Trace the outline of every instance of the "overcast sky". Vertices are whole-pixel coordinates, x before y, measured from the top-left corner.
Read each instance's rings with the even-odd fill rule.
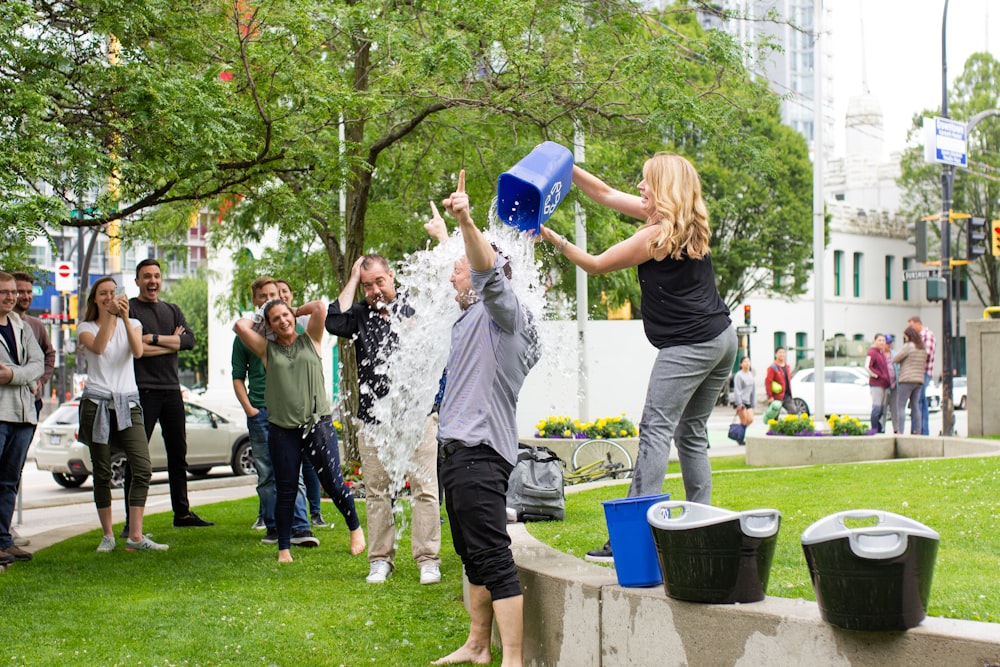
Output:
[[[844,137],[844,118],[849,98],[862,93],[865,68],[869,90],[880,102],[884,118],[886,152],[900,150],[906,145],[906,133],[914,113],[926,108],[939,109],[941,100],[941,33],[944,0],[825,0],[831,11],[828,28],[832,31],[835,106],[834,110],[836,150],[842,156]],[[949,86],[962,71],[966,60],[973,52],[988,51],[1000,60],[1000,3],[996,0],[949,0],[947,20],[947,61]],[[864,34],[864,57],[866,68],[862,65],[862,23]]]

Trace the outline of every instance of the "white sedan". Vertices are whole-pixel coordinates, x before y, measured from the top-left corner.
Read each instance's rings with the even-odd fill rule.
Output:
[[[872,404],[867,372],[862,367],[836,366],[828,366],[824,368],[825,377],[824,388],[825,415],[837,414],[867,419],[871,416]],[[792,394],[799,413],[812,414],[812,408],[815,404],[815,371],[811,368],[796,371],[792,378]],[[933,395],[933,384],[927,391],[930,412],[940,411],[940,393]]]
[[[868,382],[868,374],[863,368],[842,366],[828,366],[824,368],[825,377],[824,388],[824,406],[826,415],[833,414],[869,418],[871,414],[872,402]],[[815,405],[815,369],[809,368],[796,371],[791,379],[792,395],[799,413],[811,414]]]
[[[188,400],[184,400],[185,422],[188,449],[187,453],[188,473],[197,476],[207,475],[213,466],[229,466],[236,475],[256,474],[245,421],[234,414],[226,416]],[[89,447],[78,441],[79,404],[77,399],[61,405],[38,426],[32,448],[38,470],[51,471],[54,480],[63,487],[76,488],[83,484],[92,473]],[[149,442],[151,463],[154,472],[166,470],[166,454],[158,423]],[[120,451],[112,451],[112,487],[121,487],[124,480],[125,454]]]

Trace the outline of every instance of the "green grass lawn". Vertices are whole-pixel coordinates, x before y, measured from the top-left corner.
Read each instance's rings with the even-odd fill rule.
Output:
[[[202,529],[173,529],[170,512],[148,516],[145,529],[171,548],[166,552],[126,553],[122,538],[112,554],[95,553],[100,533],[96,530],[37,552],[32,562],[16,564],[0,576],[0,603],[4,620],[0,639],[0,665],[288,665],[422,665],[451,652],[465,640],[469,620],[461,601],[461,564],[453,550],[447,524],[443,525],[441,585],[420,586],[417,567],[410,556],[409,530],[398,547],[397,569],[385,585],[367,585],[368,561],[364,555],[350,557],[345,523],[330,505],[324,514],[336,517],[337,527],[315,531],[323,543],[316,549],[293,548],[294,563],[278,566],[276,546],[258,543],[264,532],[249,530],[259,502],[255,497],[204,508],[218,525]]]
[[[466,637],[468,618],[461,601],[461,565],[451,546],[447,524],[442,534],[443,582],[420,587],[406,532],[398,547],[397,570],[385,586],[367,585],[367,558],[348,555],[346,531],[339,516],[337,528],[316,531],[323,544],[317,549],[292,548],[296,563],[278,566],[275,547],[258,544],[262,533],[248,529],[257,510],[255,497],[204,508],[218,525],[204,529],[173,529],[170,512],[148,516],[145,529],[172,548],[166,553],[126,553],[123,539],[112,554],[95,554],[100,532],[95,530],[37,552],[34,562],[17,564],[0,576],[3,631],[0,635],[0,662],[11,665],[350,665],[405,666],[426,664],[458,647]],[[714,504],[733,510],[773,507],[784,513],[767,594],[815,599],[800,544],[801,533],[811,522],[843,509],[874,508],[899,513],[926,524],[942,534],[931,594],[930,615],[1000,622],[1000,547],[999,458],[976,458],[837,465],[768,470],[748,469],[739,457],[714,459]],[[567,521],[529,524],[531,533],[557,548],[579,557],[603,542],[606,534],[601,500],[623,497],[626,486],[616,485],[567,496]],[[676,499],[683,499],[681,479],[668,479],[664,488]]]
[[[828,465],[789,469],[760,470],[747,468],[740,457],[713,459],[713,505],[736,511],[774,507],[782,512],[782,523],[767,591],[768,595],[815,600],[800,540],[802,532],[812,523],[834,512],[851,509],[878,509],[900,514],[929,526],[941,535],[928,610],[929,615],[1000,623],[1000,457],[896,461],[880,463]],[[601,501],[623,497],[627,486],[614,485],[567,496],[566,522],[529,524],[530,533],[554,547],[579,557],[602,544],[607,535]],[[683,484],[679,478],[668,479],[663,488],[676,500],[684,500]],[[677,463],[672,463],[669,473],[678,472]]]

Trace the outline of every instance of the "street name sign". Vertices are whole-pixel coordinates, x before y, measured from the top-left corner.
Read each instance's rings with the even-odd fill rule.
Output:
[[[904,280],[910,281],[911,280],[917,280],[937,277],[938,273],[938,269],[920,269],[916,270],[907,270],[903,271]]]
[[[926,162],[952,165],[962,167],[967,167],[967,146],[966,127],[965,123],[939,117],[925,117],[923,121],[924,141],[924,158]]]

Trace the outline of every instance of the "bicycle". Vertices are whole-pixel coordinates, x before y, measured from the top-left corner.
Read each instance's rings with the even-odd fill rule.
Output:
[[[607,479],[627,479],[631,477],[633,465],[632,457],[624,447],[612,441],[600,439],[591,439],[577,446],[573,453],[571,462],[572,470],[564,474],[564,483],[569,484],[576,484]]]

